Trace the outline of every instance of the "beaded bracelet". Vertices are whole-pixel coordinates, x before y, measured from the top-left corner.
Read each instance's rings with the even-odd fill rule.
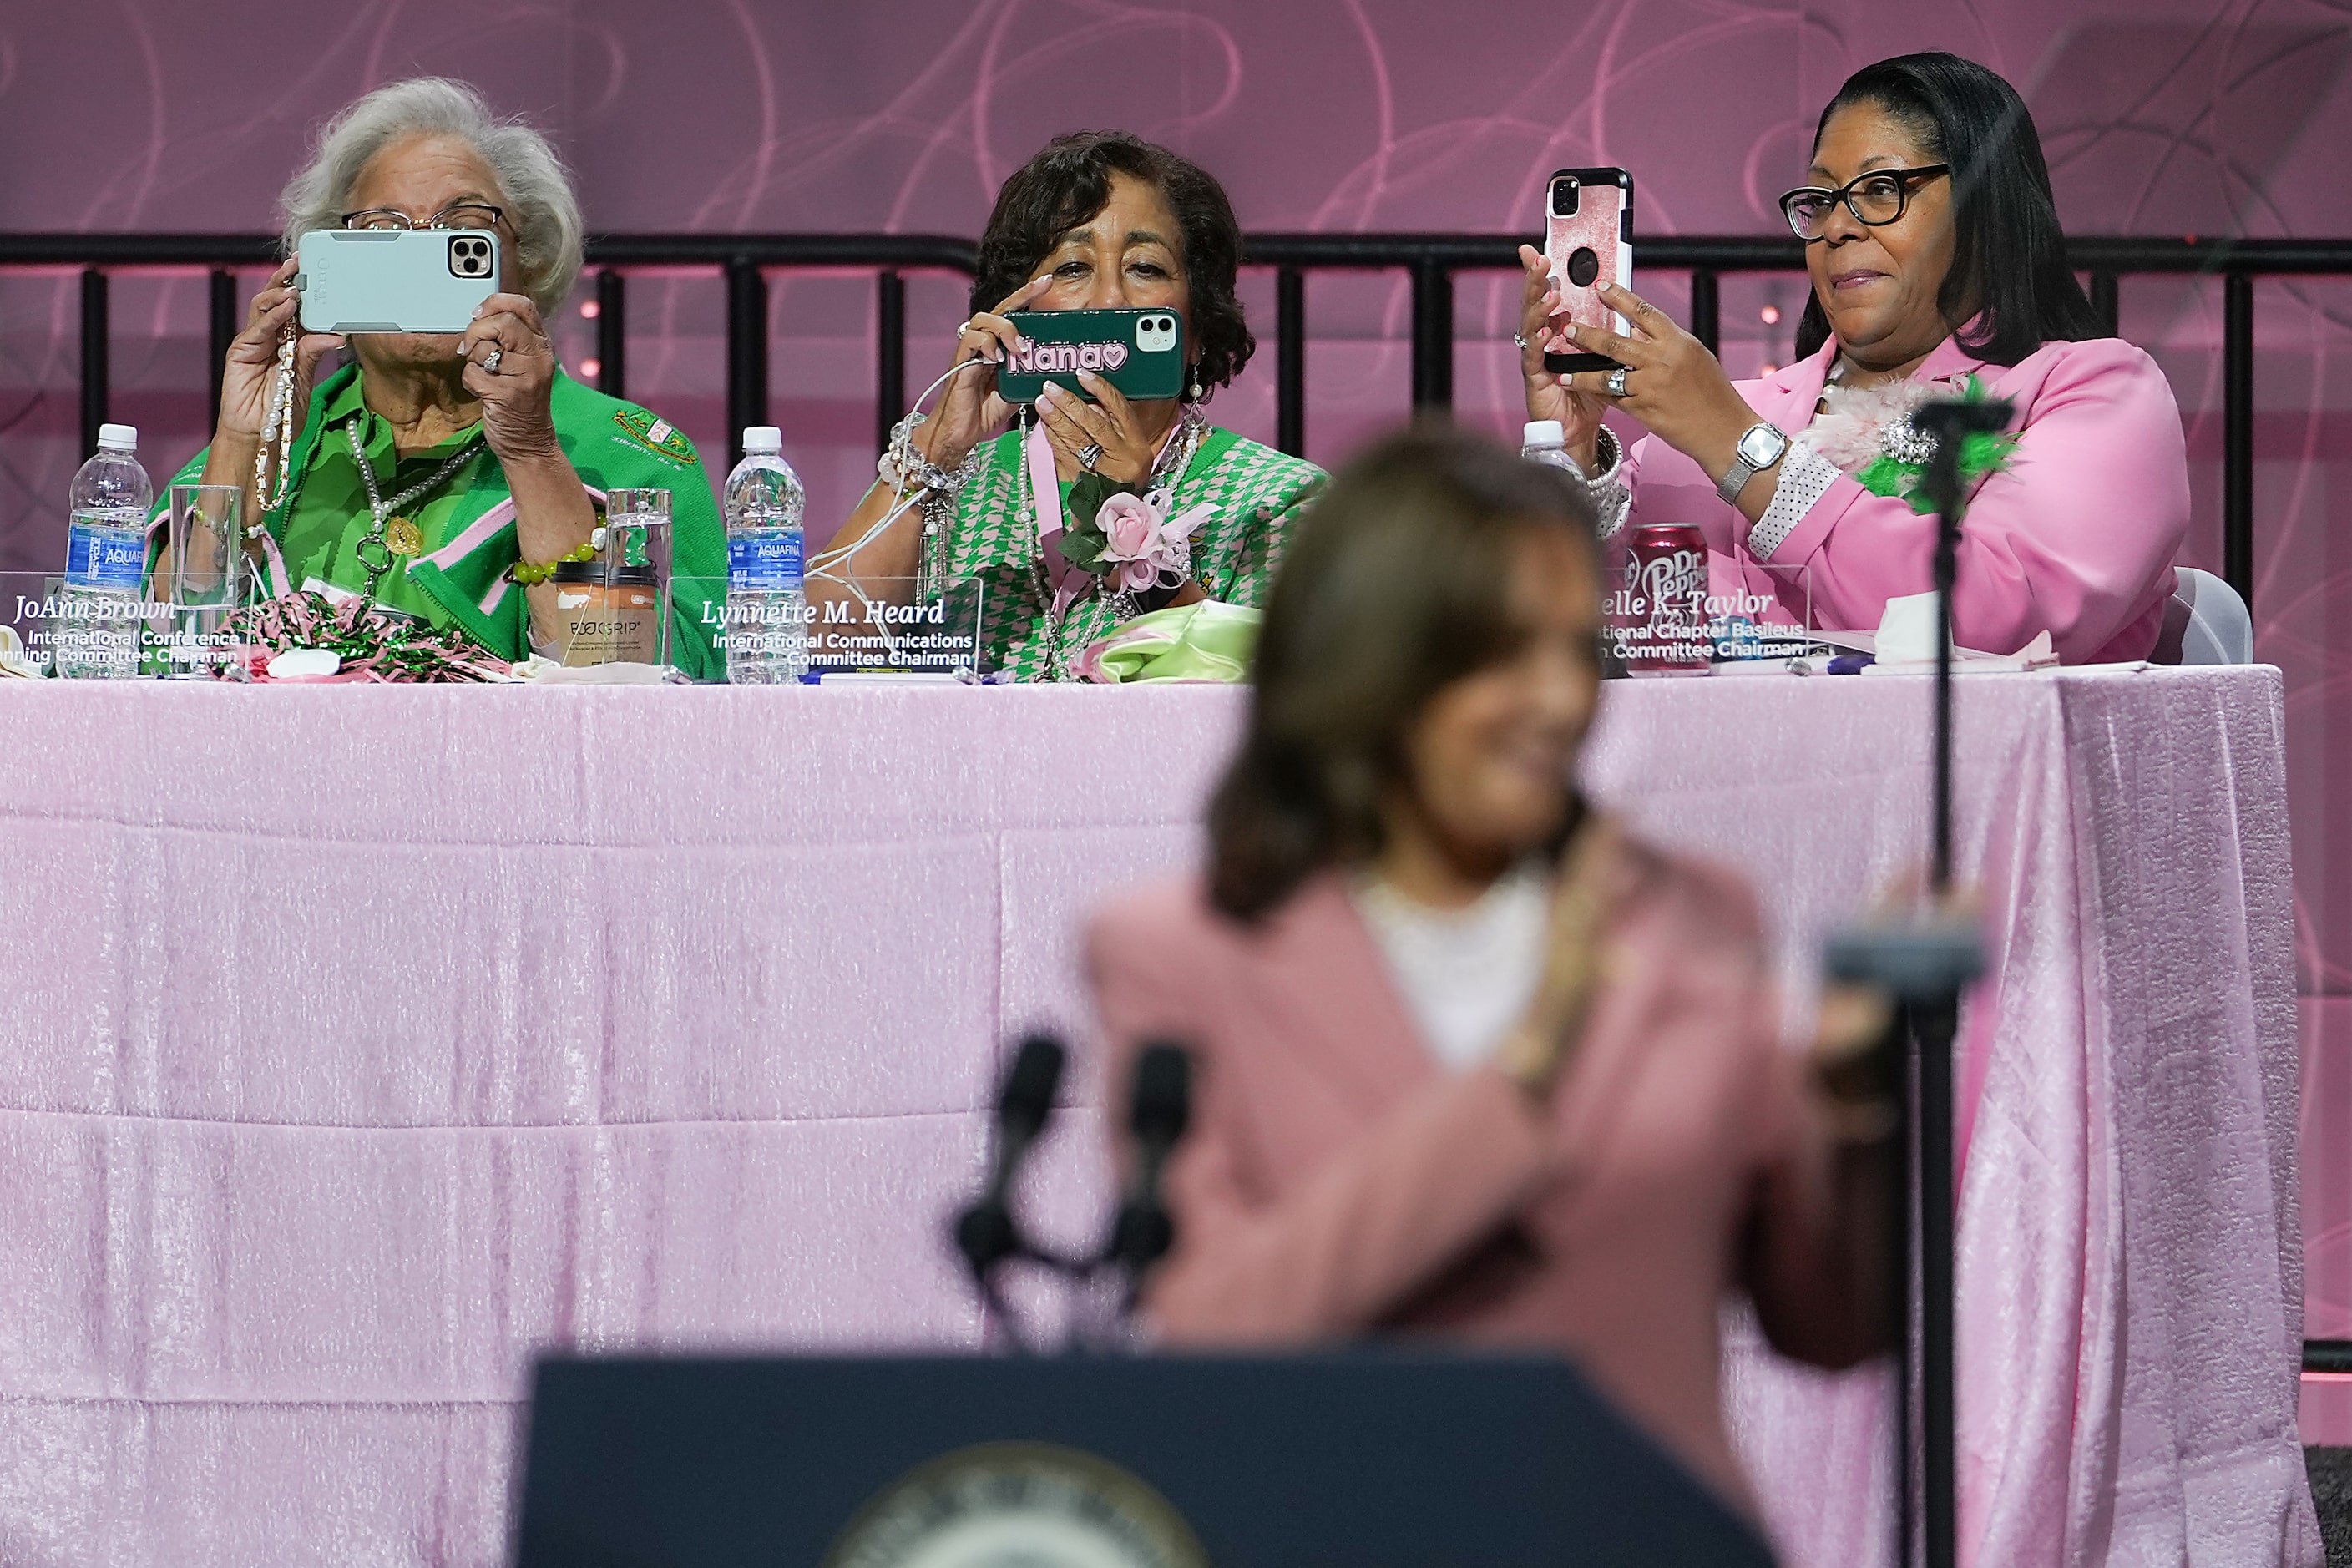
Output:
[[[596,544],[593,542],[583,544],[560,556],[553,562],[538,566],[519,560],[510,569],[511,579],[522,586],[535,586],[550,581],[562,564],[591,562],[595,559],[599,552]]]
[[[905,438],[910,425],[904,421],[893,429],[892,439],[876,462],[879,480],[904,497],[912,487],[950,497],[957,494],[978,469],[971,455],[954,469],[941,468],[915,452]],[[916,414],[909,417],[919,424],[924,416]]]

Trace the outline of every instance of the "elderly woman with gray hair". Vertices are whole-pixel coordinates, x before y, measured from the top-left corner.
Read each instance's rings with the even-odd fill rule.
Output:
[[[419,79],[389,84],[356,100],[324,128],[311,162],[281,195],[289,257],[257,294],[226,360],[215,436],[176,480],[246,485],[247,540],[271,594],[310,590],[339,602],[365,595],[371,608],[415,618],[511,660],[556,640],[555,564],[588,557],[604,493],[617,487],[673,489],[673,570],[679,578],[723,579],[725,548],[710,486],[685,437],[642,408],[605,396],[563,374],[543,321],[565,300],[582,266],[582,216],[564,168],[543,136],[522,123],[497,119],[476,89],[450,79]],[[463,335],[302,333],[292,253],[301,235],[320,228],[488,228],[499,237],[503,277]],[[690,675],[716,677],[720,662],[699,616],[673,611],[672,660]],[[272,394],[290,339],[292,439],[266,497],[254,480],[275,465]],[[352,362],[319,380],[322,361],[347,347]]]

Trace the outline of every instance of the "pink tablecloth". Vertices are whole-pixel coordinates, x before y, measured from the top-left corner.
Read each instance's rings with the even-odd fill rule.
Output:
[[[0,853],[18,892],[0,948],[12,1046],[0,1060],[0,1563],[32,1564],[491,1563],[500,1557],[519,1391],[534,1347],[971,1343],[978,1323],[940,1246],[940,1216],[978,1175],[994,1044],[1025,1022],[1083,1018],[1067,958],[1074,921],[1108,888],[1189,857],[1198,805],[1239,712],[1228,691],[226,689],[11,685],[0,689]],[[1962,863],[1992,887],[2000,998],[1972,1026],[1962,1220],[1964,1500],[1975,1563],[2316,1563],[2294,1426],[2298,1287],[2291,939],[2276,674],[2243,670],[1976,679],[1963,689]],[[1823,931],[1922,842],[1921,683],[1869,679],[1643,682],[1614,688],[1594,756],[1594,786],[1654,834],[1739,863],[1761,884],[1795,976]],[[1731,1384],[1737,1428],[1794,1562],[1881,1561],[1883,1442],[1871,1380],[1805,1378],[1740,1347]],[[1099,1191],[1082,1111],[1035,1183],[1042,1205],[1076,1226]]]

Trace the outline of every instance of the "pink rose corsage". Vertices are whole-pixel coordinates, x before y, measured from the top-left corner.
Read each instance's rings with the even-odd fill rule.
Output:
[[[1164,488],[1141,497],[1121,490],[1104,497],[1092,521],[1102,544],[1090,567],[1119,588],[1137,593],[1157,586],[1172,587],[1183,583],[1191,569],[1190,537],[1215,509],[1202,504],[1169,516],[1170,493]]]

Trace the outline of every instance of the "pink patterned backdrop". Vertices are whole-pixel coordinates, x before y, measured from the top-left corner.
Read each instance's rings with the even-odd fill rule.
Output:
[[[2032,104],[2074,233],[2352,235],[2352,26],[2346,0],[1969,1],[1605,0],[1442,6],[1395,0],[871,0],[821,8],[719,0],[369,0],[350,6],[104,0],[0,9],[0,225],[11,229],[243,230],[274,227],[272,201],[315,122],[369,86],[417,71],[463,75],[551,130],[579,175],[592,228],[610,230],[917,230],[976,235],[998,180],[1055,131],[1120,124],[1172,144],[1222,174],[1250,228],[1532,230],[1541,176],[1562,163],[1622,163],[1635,172],[1643,232],[1769,232],[1820,105],[1855,65],[1916,47],[1951,47],[2006,72]],[[2261,284],[2257,306],[2257,614],[2260,655],[2286,670],[2305,998],[2310,1333],[2352,1336],[2352,551],[2333,518],[2352,472],[2352,281],[2297,279]],[[0,275],[0,567],[54,568],[78,438],[78,292],[71,275]],[[813,532],[825,534],[871,473],[872,288],[865,275],[791,274],[772,283],[772,411],[813,492]],[[1309,454],[1328,462],[1406,409],[1408,298],[1402,277],[1325,275],[1309,283]],[[113,289],[115,417],[137,422],[152,471],[170,468],[205,438],[205,286],[200,274],[119,275]],[[723,290],[712,274],[634,279],[628,391],[723,453]],[[2187,418],[2199,508],[2189,561],[2219,569],[2220,286],[2159,279],[2126,281],[2123,330],[2166,364]],[[1464,416],[1505,430],[1517,421],[1508,278],[1465,278],[1457,289],[1457,398]],[[1737,374],[1785,356],[1801,291],[1794,278],[1727,279],[1723,290],[1724,354]],[[909,387],[927,382],[964,306],[957,279],[911,281]],[[1272,438],[1271,353],[1214,405],[1224,423]],[[558,329],[574,371],[594,352],[593,325],[572,308]],[[1253,277],[1246,295],[1271,334],[1272,279]],[[1679,312],[1683,280],[1661,274],[1646,288]]]

